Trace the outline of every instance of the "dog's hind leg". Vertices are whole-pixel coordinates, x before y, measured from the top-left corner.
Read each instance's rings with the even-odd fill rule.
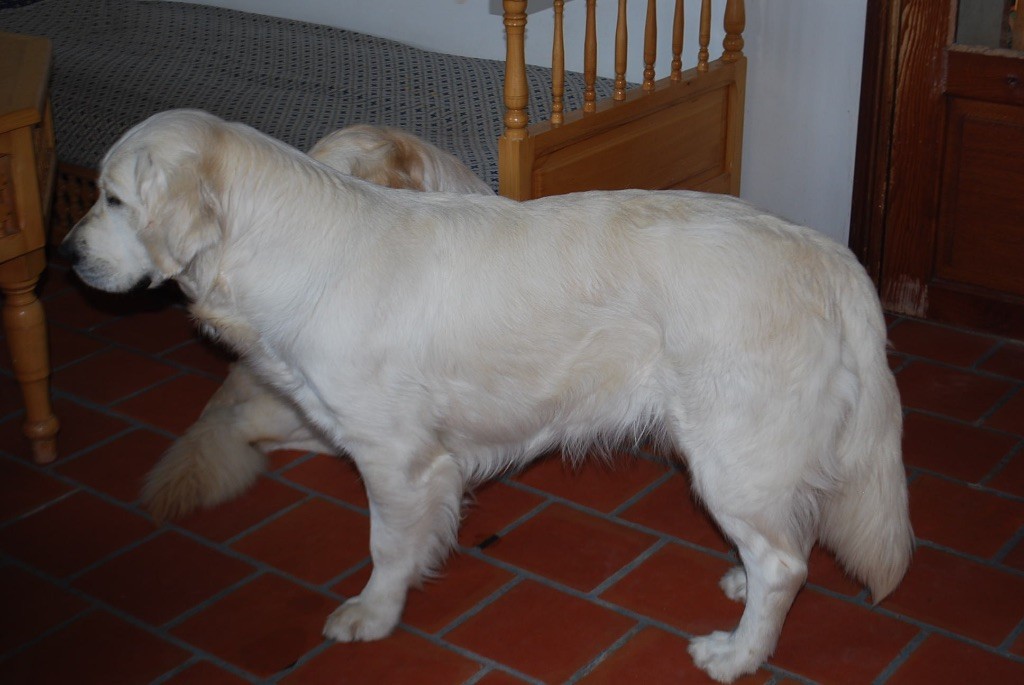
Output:
[[[199,419],[170,448],[148,475],[143,490],[142,500],[158,522],[183,515],[199,507],[213,506],[238,495],[250,486],[266,465],[266,456],[256,445],[261,443],[271,448],[282,446],[301,446],[314,450],[320,445],[295,408],[262,384],[241,364],[234,364],[226,380],[209,401]]]
[[[464,487],[463,473],[450,453],[438,452],[432,457],[422,460],[395,462],[394,453],[353,454],[367,488],[371,517],[370,544],[373,567],[371,577],[361,593],[342,604],[327,620],[323,630],[325,636],[338,641],[361,641],[382,638],[392,631],[400,619],[408,588],[435,571],[455,542]]]
[[[814,538],[813,525],[816,504],[802,484],[808,466],[816,461],[818,437],[808,430],[802,437],[791,423],[776,431],[780,424],[755,412],[744,411],[742,405],[731,401],[729,411],[704,417],[703,426],[691,426],[689,445],[681,440],[689,465],[694,489],[724,533],[736,546],[743,566],[728,570],[720,583],[729,598],[746,602],[741,620],[733,632],[720,631],[693,639],[688,649],[696,664],[719,682],[729,682],[746,673],[753,673],[773,652],[791,604],[806,578],[808,554]]]
[[[767,531],[757,521],[747,518],[737,518],[719,512],[716,518],[725,533],[735,541],[743,564],[743,569],[733,568],[723,579],[723,588],[732,599],[745,599],[746,606],[738,627],[732,632],[718,631],[692,640],[689,650],[696,664],[714,678],[722,682],[730,682],[742,674],[753,672],[773,652],[790,606],[807,575],[806,550],[791,536]],[[727,584],[739,582],[738,573],[743,573],[742,589],[734,586],[732,595]]]

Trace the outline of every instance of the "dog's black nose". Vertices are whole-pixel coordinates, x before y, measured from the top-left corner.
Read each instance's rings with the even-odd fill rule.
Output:
[[[80,256],[79,252],[76,247],[75,241],[66,238],[60,245],[58,249],[58,255],[63,258],[69,261],[72,266],[76,265],[79,260]]]

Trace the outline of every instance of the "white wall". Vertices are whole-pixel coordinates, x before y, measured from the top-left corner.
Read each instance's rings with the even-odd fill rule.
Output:
[[[775,213],[818,229],[844,244],[848,238],[866,0],[746,0],[747,29],[744,35],[749,63],[741,196]],[[191,0],[196,2],[333,25],[398,40],[421,48],[476,57],[503,59],[505,47],[501,18],[490,14],[490,0]],[[550,64],[551,9],[528,15],[527,61],[537,64]],[[566,2],[566,68],[582,70],[582,50],[568,47],[582,45],[585,0]],[[628,5],[631,30],[629,80],[640,80],[643,19],[647,2],[635,0]],[[696,63],[698,2],[687,0],[684,67]],[[599,45],[608,45],[613,37],[617,2],[598,2]],[[723,0],[714,0],[712,57],[721,53]],[[667,74],[671,36],[664,29],[659,36],[658,78]],[[659,18],[671,17],[674,0],[658,0]],[[601,76],[613,75],[611,55],[601,57],[598,66]]]

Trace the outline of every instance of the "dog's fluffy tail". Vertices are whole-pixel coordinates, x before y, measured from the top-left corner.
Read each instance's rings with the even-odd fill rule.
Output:
[[[835,554],[848,571],[868,586],[876,603],[893,591],[907,571],[914,544],[908,509],[908,495],[901,448],[902,416],[898,391],[886,357],[886,329],[875,292],[866,274],[856,273],[854,288],[861,292],[841,305],[846,365],[855,369],[859,382],[858,395],[838,444],[838,488],[822,504],[820,538]]]
[[[157,522],[180,517],[198,508],[210,507],[235,497],[249,487],[266,466],[266,457],[249,443],[229,421],[225,420],[215,411],[204,415],[189,431],[175,442],[147,477],[141,498]]]

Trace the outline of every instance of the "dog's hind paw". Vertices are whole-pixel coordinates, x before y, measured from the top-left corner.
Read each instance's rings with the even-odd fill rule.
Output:
[[[688,650],[696,665],[718,682],[730,683],[743,674],[755,672],[761,661],[753,654],[737,645],[732,633],[721,631],[716,631],[711,634],[695,638],[691,640]]]
[[[745,569],[741,566],[735,566],[725,573],[719,581],[719,585],[728,599],[738,602],[746,602],[746,574]]]
[[[346,601],[328,617],[322,632],[324,636],[339,642],[368,641],[384,638],[392,632],[398,621],[398,615],[392,610],[381,610],[371,602],[365,602],[359,595]]]

